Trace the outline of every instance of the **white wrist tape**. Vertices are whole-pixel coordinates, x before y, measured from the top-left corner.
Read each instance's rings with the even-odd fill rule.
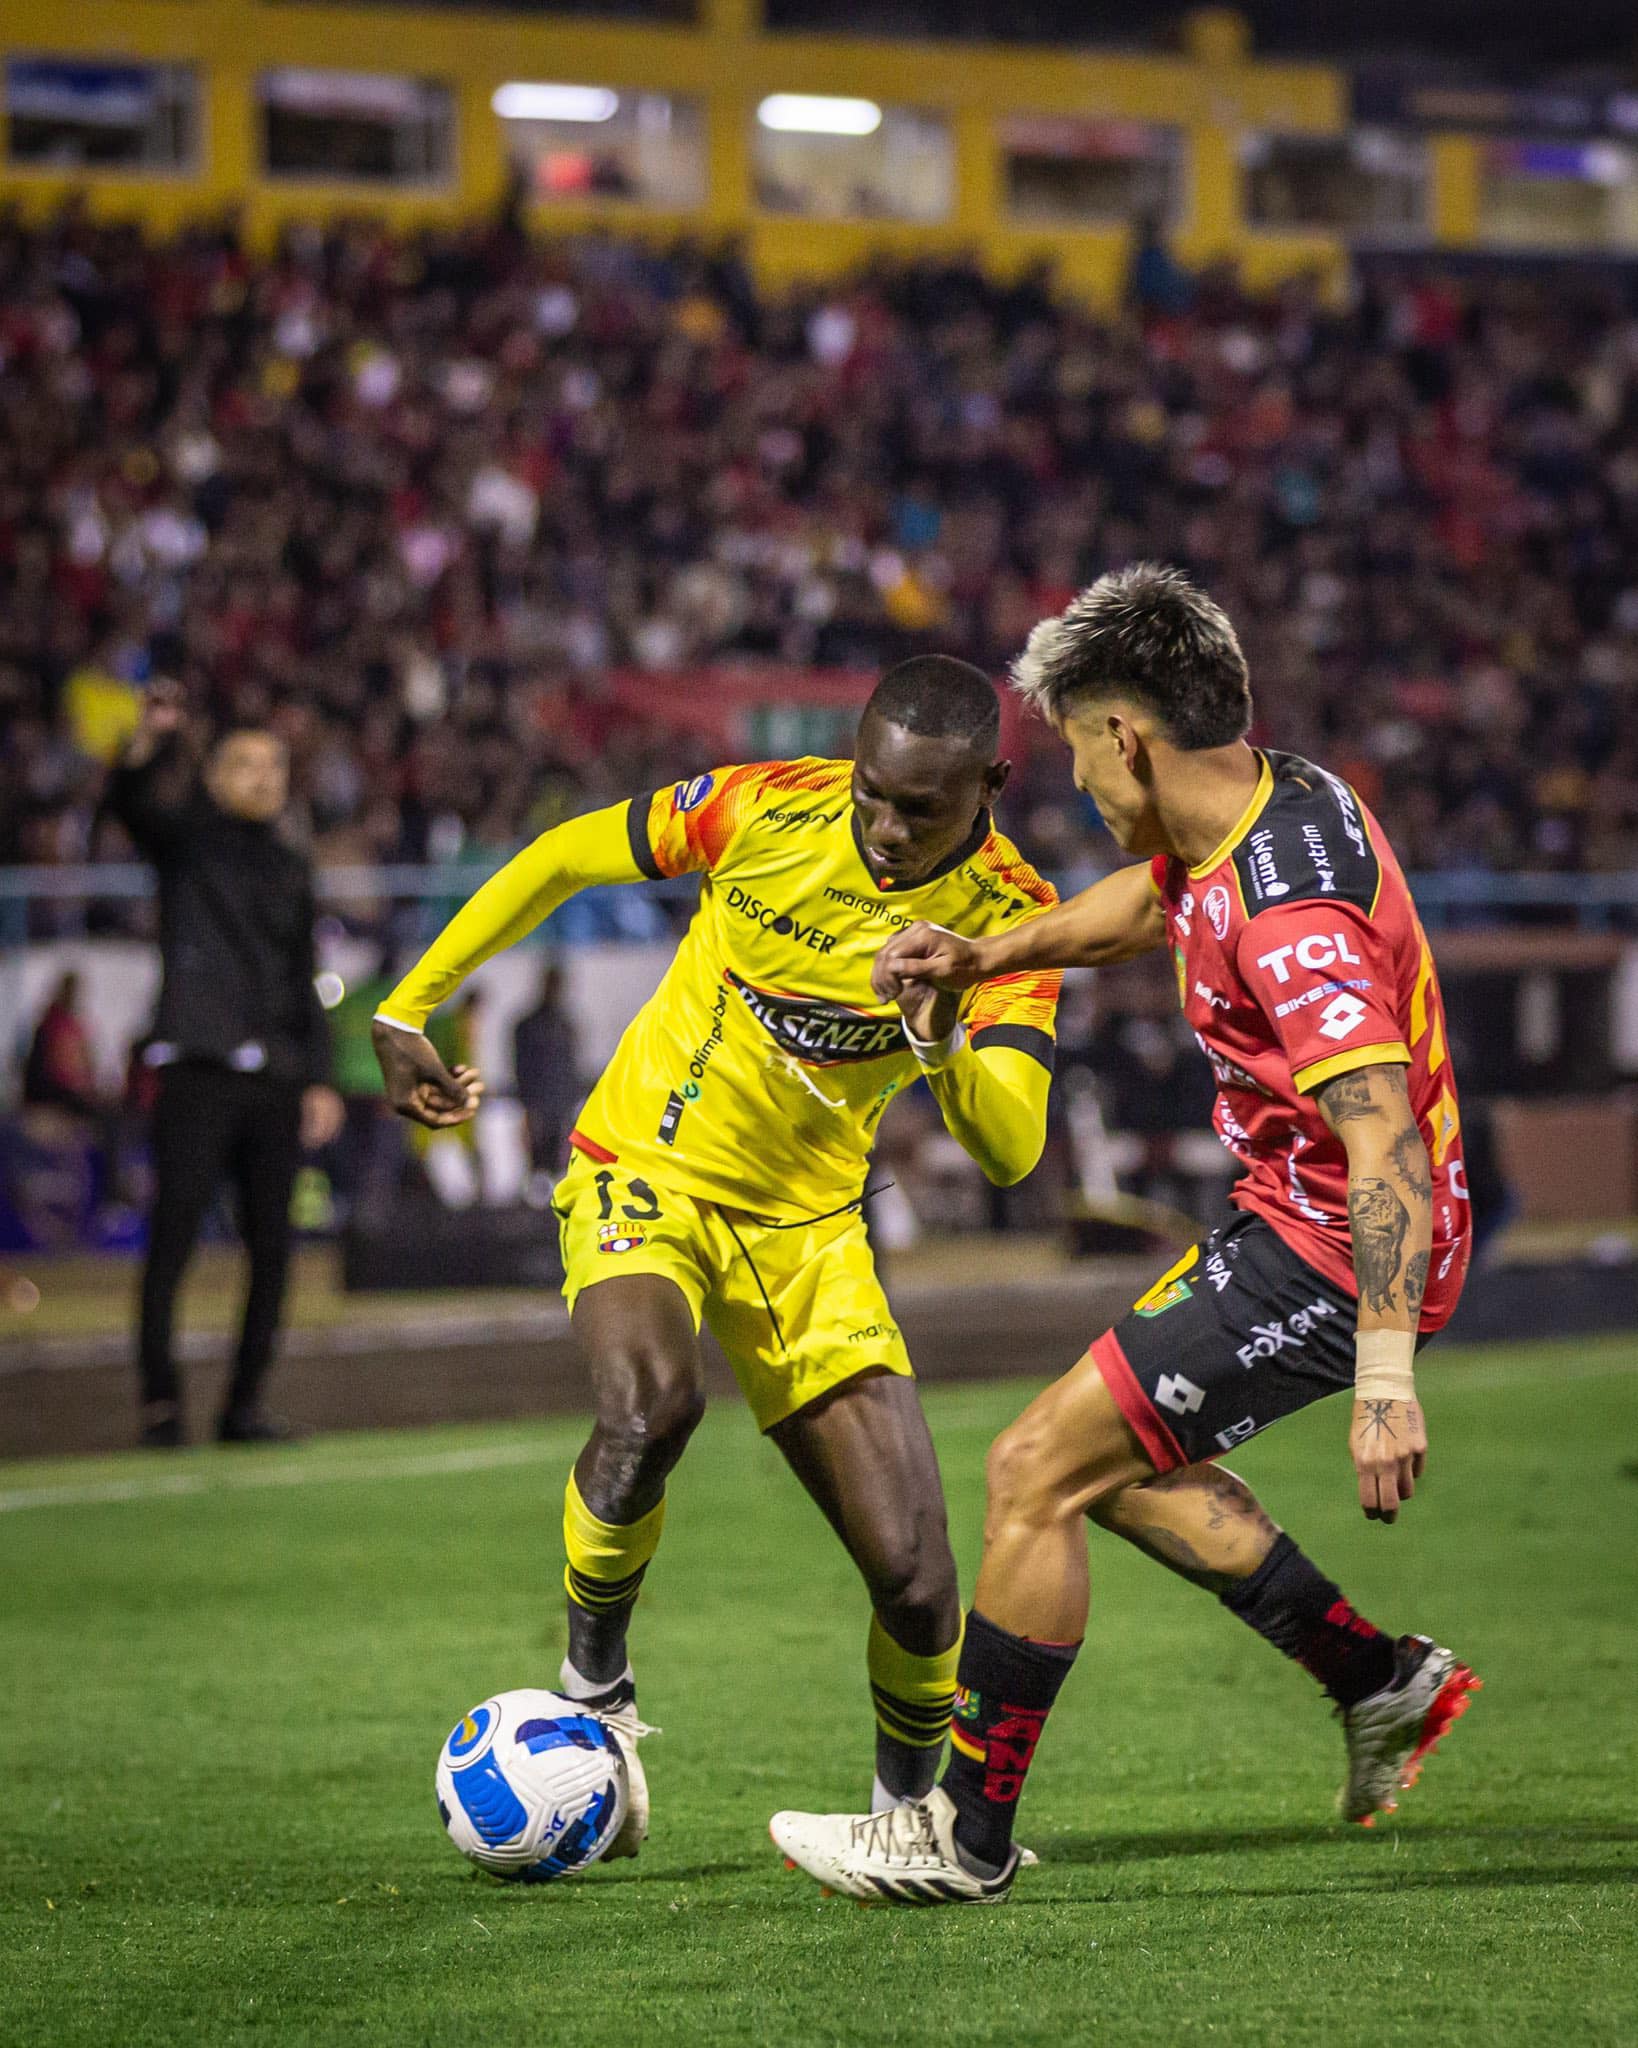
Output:
[[[403,1023],[397,1019],[378,1011],[372,1015],[374,1020],[385,1024],[392,1028],[411,1035],[422,1035],[421,1027],[413,1026]]]
[[[1415,1398],[1414,1373],[1415,1336],[1409,1332],[1377,1330],[1356,1333],[1356,1398],[1407,1402]]]
[[[904,1035],[919,1064],[927,1071],[936,1071],[950,1063],[968,1042],[965,1022],[958,1019],[951,1032],[942,1040],[929,1041],[918,1038],[911,1030],[907,1020],[901,1020]]]

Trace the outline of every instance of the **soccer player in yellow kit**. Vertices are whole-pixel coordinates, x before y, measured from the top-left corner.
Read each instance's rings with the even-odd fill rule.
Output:
[[[950,1719],[962,1619],[939,1474],[902,1338],[877,1278],[862,1214],[868,1156],[882,1112],[899,1091],[924,1076],[951,1132],[993,1181],[1010,1185],[1032,1170],[1043,1148],[1059,974],[1008,975],[955,996],[913,985],[889,1003],[873,994],[870,971],[885,939],[921,918],[977,939],[1051,906],[1056,896],[994,828],[989,810],[1004,783],[996,692],[978,669],[929,655],[890,670],[865,708],[853,761],[810,759],[729,767],[580,818],[545,834],[478,891],[383,1005],[374,1030],[391,1100],[405,1114],[436,1127],[471,1116],[482,1082],[471,1070],[447,1071],[422,1032],[427,1017],[481,961],[523,936],[579,887],[702,872],[701,903],[662,984],[627,1030],[572,1133],[573,1161],[555,1196],[573,1326],[591,1366],[596,1421],[566,1486],[568,1646],[559,1687],[612,1721],[633,1766],[633,1808],[611,1854],[635,1853],[648,1825],[627,1625],[664,1522],[666,1481],[704,1410],[698,1325],[710,1323],[753,1411],[858,1564],[874,1608],[866,1657],[877,1726],[873,1804],[880,1809],[929,1791]]]

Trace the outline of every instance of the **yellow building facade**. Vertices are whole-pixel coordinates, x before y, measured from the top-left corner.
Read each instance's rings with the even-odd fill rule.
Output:
[[[1106,158],[1122,179],[1122,136],[1166,136],[1168,243],[1184,263],[1231,258],[1253,286],[1309,269],[1340,285],[1348,252],[1337,233],[1255,223],[1248,202],[1248,145],[1258,138],[1336,138],[1348,129],[1349,82],[1331,67],[1259,61],[1240,18],[1225,9],[1197,11],[1175,56],[1028,50],[764,33],[757,0],[703,0],[695,28],[642,27],[533,16],[220,0],[6,0],[4,52],[12,76],[0,192],[33,214],[80,192],[99,215],[138,215],[159,229],[232,205],[258,240],[289,218],[363,210],[406,224],[492,207],[505,189],[519,131],[495,105],[567,107],[631,104],[648,126],[629,146],[662,166],[642,192],[616,157],[554,145],[541,155],[530,208],[539,228],[737,237],[765,281],[849,268],[873,252],[971,251],[1003,275],[1049,258],[1068,287],[1100,301],[1117,292],[1131,249],[1131,209],[1110,204],[1101,218],[1052,218],[1056,136],[1090,137],[1091,166],[1069,162],[1062,183],[1098,192]],[[269,167],[269,93],[280,95],[277,118],[299,130],[303,103],[324,102],[325,78],[424,92],[438,109],[440,159],[422,175],[342,180]],[[188,159],[169,169],[55,161],[51,96],[72,64],[176,67],[190,99]],[[1461,136],[1426,139],[1422,240],[1461,243],[1475,230],[1475,143]],[[844,145],[783,138],[769,120],[812,103],[854,108],[885,137],[856,176]],[[1018,181],[1020,162],[1044,175],[1045,198]]]

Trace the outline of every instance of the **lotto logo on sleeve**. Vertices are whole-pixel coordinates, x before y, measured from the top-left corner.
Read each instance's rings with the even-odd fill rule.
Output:
[[[1320,1034],[1331,1040],[1340,1041],[1350,1035],[1369,1014],[1366,1005],[1351,993],[1343,993],[1334,997],[1321,1013],[1317,1028]]]

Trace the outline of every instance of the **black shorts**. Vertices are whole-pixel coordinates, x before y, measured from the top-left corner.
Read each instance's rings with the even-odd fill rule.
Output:
[[[1196,1247],[1145,1294],[1125,1318],[1090,1347],[1103,1377],[1158,1472],[1222,1455],[1283,1417],[1354,1385],[1356,1299],[1305,1263],[1262,1218],[1242,1212]]]

